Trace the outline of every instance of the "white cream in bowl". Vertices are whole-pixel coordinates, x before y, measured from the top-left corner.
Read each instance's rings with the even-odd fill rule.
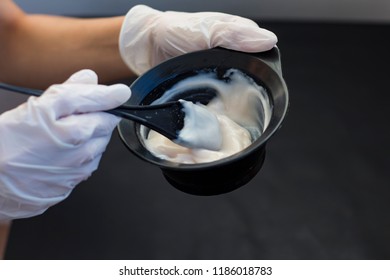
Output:
[[[246,148],[263,133],[269,123],[272,111],[272,107],[266,91],[264,88],[258,85],[249,77],[237,69],[228,69],[222,79],[218,79],[216,72],[212,71],[206,72],[199,72],[197,75],[184,79],[165,92],[162,97],[153,103],[161,103],[170,100],[175,96],[187,90],[195,88],[212,88],[216,90],[217,96],[208,103],[207,106],[201,104],[184,106],[186,114],[190,118],[185,122],[185,126],[181,132],[186,134],[179,134],[179,138],[184,137],[193,141],[206,141],[210,141],[209,146],[218,145],[219,149],[215,150],[187,148],[174,143],[158,133],[151,130],[144,140],[145,147],[156,156],[169,161],[189,164],[211,162],[230,156]],[[203,106],[215,115],[218,121],[219,127],[215,126],[215,131],[204,131],[201,127],[211,127],[206,125],[207,118],[191,120],[191,110],[196,110],[196,106]]]

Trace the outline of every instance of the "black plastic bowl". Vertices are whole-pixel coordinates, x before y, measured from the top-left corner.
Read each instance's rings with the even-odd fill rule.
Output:
[[[279,49],[275,48],[267,52],[251,54],[217,48],[187,54],[171,59],[153,68],[141,76],[131,85],[132,95],[127,104],[132,105],[149,104],[158,98],[173,85],[184,78],[195,75],[196,71],[207,69],[215,69],[222,72],[228,69],[233,68],[240,70],[266,89],[273,107],[270,122],[263,134],[248,147],[240,152],[229,157],[214,162],[197,164],[181,164],[161,159],[153,155],[150,151],[146,149],[143,143],[140,130],[140,125],[128,120],[122,120],[118,127],[121,138],[130,151],[140,158],[161,168],[165,177],[171,185],[184,192],[197,195],[214,195],[229,192],[248,183],[258,172],[262,167],[265,157],[265,146],[268,140],[279,128],[286,113],[288,105],[288,91],[281,73]],[[205,97],[199,96],[189,92],[188,99],[194,101]]]

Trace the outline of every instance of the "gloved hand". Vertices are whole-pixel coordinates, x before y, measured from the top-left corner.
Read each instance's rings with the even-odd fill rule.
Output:
[[[277,39],[275,34],[265,29],[259,28],[256,23],[248,19],[227,14],[212,12],[187,13],[183,12],[162,12],[143,5],[139,5],[134,7],[127,13],[121,29],[119,41],[119,47],[121,55],[126,64],[138,75],[143,73],[166,59],[190,52],[200,50],[212,48],[217,46],[240,51],[249,52],[259,52],[268,50],[275,46]]]
[[[51,86],[41,97],[30,97],[27,102],[12,110],[0,115],[0,220],[5,220],[28,217],[40,214],[49,207],[65,199],[78,183],[88,178],[97,167],[114,129],[121,118],[100,111],[111,109],[118,106],[127,101],[131,93],[128,87],[124,85],[103,86],[97,84],[97,76],[92,70],[82,70],[69,78],[65,83]]]

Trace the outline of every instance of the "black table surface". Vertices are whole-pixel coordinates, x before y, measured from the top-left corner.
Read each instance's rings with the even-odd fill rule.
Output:
[[[6,253],[6,259],[390,259],[390,140],[389,123],[390,94],[388,85],[390,56],[390,25],[368,24],[294,23],[267,23],[260,24],[278,34],[284,76],[290,92],[290,109],[282,128],[269,142],[265,162],[261,171],[249,184],[229,194],[210,197],[198,197],[179,192],[166,182],[159,169],[140,160],[128,152],[115,132],[99,167],[89,180],[80,184],[68,199],[37,217],[14,221]]]

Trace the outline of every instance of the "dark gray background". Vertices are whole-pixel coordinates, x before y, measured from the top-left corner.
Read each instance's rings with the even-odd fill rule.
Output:
[[[213,197],[196,197],[181,192],[168,185],[158,168],[141,161],[126,150],[115,133],[98,170],[89,180],[79,185],[67,200],[35,218],[18,220],[13,223],[6,255],[7,259],[390,259],[390,253],[390,182],[389,116],[390,96],[388,88],[390,55],[389,26],[376,24],[354,24],[263,22],[262,26],[274,31],[278,35],[284,76],[290,92],[290,109],[282,129],[270,140],[263,169],[249,184],[229,194]]]

